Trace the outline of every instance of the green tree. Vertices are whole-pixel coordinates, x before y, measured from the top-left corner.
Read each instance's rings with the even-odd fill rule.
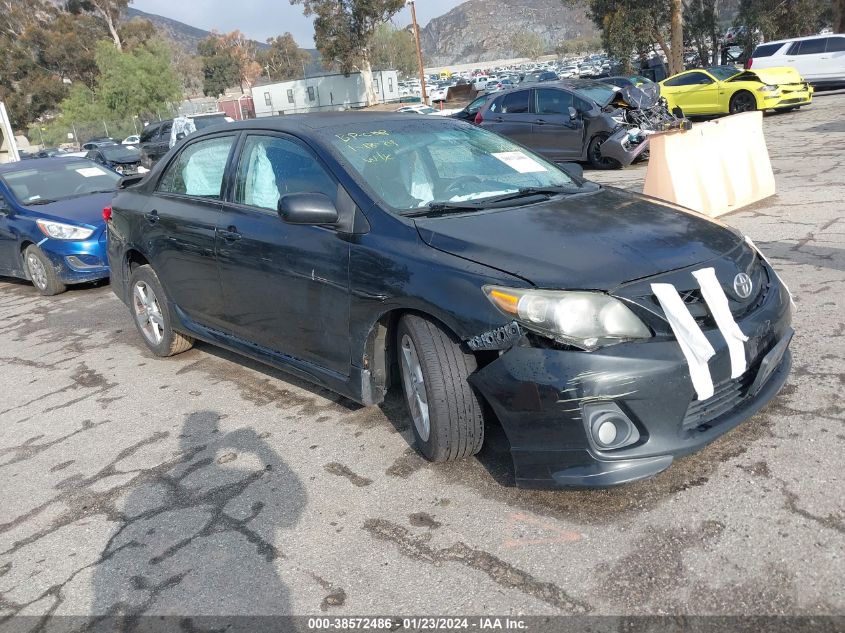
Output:
[[[682,0],[588,0],[589,15],[593,21],[602,31],[602,40],[606,51],[627,65],[632,51],[648,51],[656,43],[662,50],[668,62],[670,75],[683,70],[683,9]],[[562,0],[571,5],[574,0]]]
[[[312,60],[311,54],[298,46],[290,32],[270,38],[266,41],[270,48],[257,52],[256,61],[272,81],[281,81],[304,76],[304,69]]]
[[[178,82],[170,66],[170,50],[160,39],[151,39],[141,46],[118,53],[107,42],[101,42],[98,47],[96,58],[99,71],[97,98],[113,115],[147,115],[166,107],[170,103],[179,99],[181,95]]]
[[[532,59],[537,59],[546,51],[546,44],[542,38],[535,33],[528,31],[523,31],[514,35],[512,39],[512,48],[515,54],[521,57],[526,57]]]
[[[257,77],[261,74],[262,68],[256,60],[257,54],[255,43],[247,39],[240,31],[236,30],[229,33],[222,33],[213,32],[198,44],[198,52],[202,59],[204,80],[203,89],[206,96],[217,96],[224,93],[227,88],[239,86],[243,94],[245,86],[250,87]]]
[[[391,19],[405,4],[405,0],[290,0],[291,4],[299,4],[303,5],[305,16],[314,16],[315,41],[325,61],[329,63],[337,64],[343,72],[360,71],[363,78],[368,105],[372,105],[377,101],[372,74],[371,52],[370,48],[372,38],[377,27]]]
[[[750,54],[761,36],[765,41],[814,34],[831,21],[834,13],[832,0],[780,0],[776,3],[769,0],[740,0],[739,10],[734,24],[747,27],[743,43],[746,53]]]
[[[696,48],[700,63],[706,65],[712,61],[713,65],[719,65],[719,0],[686,0],[684,10],[684,22],[685,40],[691,43]]]
[[[370,45],[372,68],[379,70],[396,70],[407,75],[415,75],[418,70],[418,65],[414,35],[408,30],[395,28],[390,22],[379,25],[375,30]]]
[[[94,16],[101,21],[106,28],[117,50],[122,52],[123,44],[119,31],[120,16],[126,8],[131,0],[69,0],[66,4],[67,9],[72,13],[79,13],[86,12]]]

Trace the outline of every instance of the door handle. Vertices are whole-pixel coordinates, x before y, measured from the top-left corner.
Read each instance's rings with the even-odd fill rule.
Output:
[[[236,227],[231,226],[226,229],[216,229],[216,232],[225,240],[231,241],[235,241],[241,239],[242,235],[237,231]]]
[[[545,125],[546,123],[546,121],[542,119],[537,119],[536,121],[535,119],[535,124],[540,125]]]
[[[503,118],[501,117],[496,117],[494,120],[497,122],[503,122]]]
[[[160,220],[157,210],[153,210],[143,215],[149,224],[155,224]]]

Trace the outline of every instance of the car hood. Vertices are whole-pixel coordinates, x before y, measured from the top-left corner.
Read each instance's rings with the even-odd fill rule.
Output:
[[[30,206],[25,207],[31,212],[39,216],[56,221],[67,221],[78,224],[84,224],[95,228],[104,224],[103,215],[103,208],[109,205],[114,192],[107,192],[87,195],[58,201],[47,204]]]
[[[419,218],[415,220],[421,238],[431,247],[517,276],[541,288],[610,290],[623,283],[697,264],[730,252],[743,238],[723,225],[694,212],[680,210],[654,202],[636,194],[605,188],[595,193],[555,197],[543,203],[433,218]]]
[[[789,67],[774,67],[749,70],[744,71],[730,78],[730,82],[743,81],[759,81],[764,84],[775,85],[803,83],[804,81],[800,74],[796,69]]]

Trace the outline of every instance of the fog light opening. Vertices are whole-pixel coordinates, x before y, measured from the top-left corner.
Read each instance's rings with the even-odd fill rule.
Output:
[[[636,443],[641,437],[636,427],[620,408],[615,403],[607,402],[605,403],[593,403],[584,406],[584,416],[591,442],[600,450],[608,450],[621,448]]]

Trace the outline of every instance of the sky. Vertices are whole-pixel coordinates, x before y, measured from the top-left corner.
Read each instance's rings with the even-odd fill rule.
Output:
[[[177,2],[173,0],[134,0],[130,5],[139,10],[164,16],[204,30],[226,32],[238,29],[252,39],[264,42],[267,38],[290,31],[299,45],[308,48],[314,48],[312,24],[303,15],[301,5],[291,6],[288,0],[196,0]],[[417,0],[417,19],[422,27],[432,18],[439,16],[460,4],[462,0]],[[394,18],[394,23],[402,28],[411,22],[410,13],[407,7]]]

